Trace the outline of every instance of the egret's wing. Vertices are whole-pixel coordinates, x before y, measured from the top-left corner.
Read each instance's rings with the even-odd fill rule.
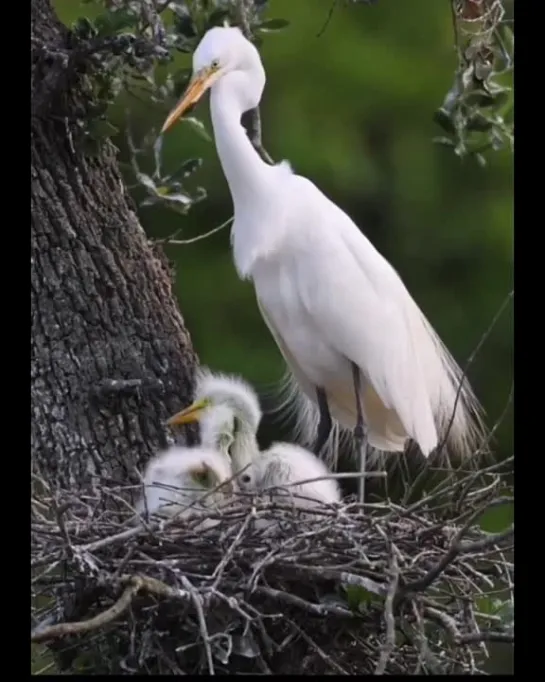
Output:
[[[357,365],[374,388],[386,407],[395,410],[408,434],[418,442],[423,452],[431,451],[437,443],[437,434],[426,383],[412,331],[407,324],[403,306],[405,290],[404,285],[389,264],[360,232],[349,217],[315,188],[317,193],[309,196],[308,209],[300,218],[306,225],[309,237],[308,247],[294,262],[294,288],[292,295],[300,297],[301,303],[319,331],[333,348]]]
[[[306,376],[295,358],[287,346],[280,332],[267,312],[264,306],[257,295],[256,297],[258,306],[260,313],[284,358],[301,387],[308,395],[312,394],[314,388]]]
[[[262,316],[288,367],[290,373],[284,386],[285,396],[281,407],[275,411],[280,412],[285,410],[291,417],[295,417],[294,432],[294,438],[308,446],[314,441],[319,420],[319,411],[315,403],[311,398],[316,389],[308,379],[294,356],[290,351],[278,328],[274,323],[272,317],[268,314],[264,305],[256,294],[257,304]],[[336,466],[337,458],[337,449],[334,438],[328,441],[324,455],[332,465]]]

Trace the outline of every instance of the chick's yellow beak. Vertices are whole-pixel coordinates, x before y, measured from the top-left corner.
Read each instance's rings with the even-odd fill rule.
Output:
[[[171,426],[199,422],[203,412],[208,405],[207,401],[205,399],[196,401],[188,407],[176,414],[167,420],[167,425]]]
[[[208,68],[200,71],[192,78],[184,94],[176,105],[171,111],[165,121],[161,130],[161,135],[172,127],[175,122],[191,107],[197,103],[202,96],[215,80],[215,76],[217,72],[218,68]]]

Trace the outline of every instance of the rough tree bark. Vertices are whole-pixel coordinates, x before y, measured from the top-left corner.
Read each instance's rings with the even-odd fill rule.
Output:
[[[31,126],[31,308],[32,330],[31,353],[31,442],[33,465],[51,484],[83,488],[91,485],[96,476],[135,481],[135,466],[142,466],[152,452],[168,442],[163,420],[188,399],[196,357],[172,292],[171,273],[165,258],[148,243],[120,177],[114,147],[107,142],[93,159],[83,153],[77,123],[86,105],[85,76],[73,74],[66,66],[70,37],[68,30],[59,23],[48,0],[32,0],[31,21],[33,60],[31,91],[33,106]]]

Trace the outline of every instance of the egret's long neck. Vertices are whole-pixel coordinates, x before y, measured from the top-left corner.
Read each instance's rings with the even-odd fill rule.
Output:
[[[219,158],[230,189],[236,212],[238,202],[243,202],[249,197],[253,196],[265,186],[267,173],[270,168],[259,156],[250,141],[241,123],[242,108],[237,100],[236,91],[232,88],[227,75],[213,86],[211,92],[211,115]]]
[[[256,435],[247,425],[243,425],[235,435],[234,441],[231,447],[231,456],[234,470],[238,471],[246,466],[256,459],[259,455],[259,447]]]

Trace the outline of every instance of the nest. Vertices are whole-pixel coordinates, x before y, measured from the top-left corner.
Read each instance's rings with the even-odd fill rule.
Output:
[[[435,491],[406,508],[388,502],[363,506],[349,500],[337,508],[318,508],[311,513],[269,499],[241,498],[209,516],[215,523],[204,530],[198,518],[135,525],[126,490],[109,485],[85,497],[68,492],[50,494],[46,486],[32,500],[33,646],[54,654],[56,668],[84,673],[195,674],[267,673],[272,674],[424,674],[476,674],[484,671],[488,642],[513,642],[512,605],[514,528],[490,535],[479,528],[478,521],[488,507],[511,503],[496,468],[444,481]]]

